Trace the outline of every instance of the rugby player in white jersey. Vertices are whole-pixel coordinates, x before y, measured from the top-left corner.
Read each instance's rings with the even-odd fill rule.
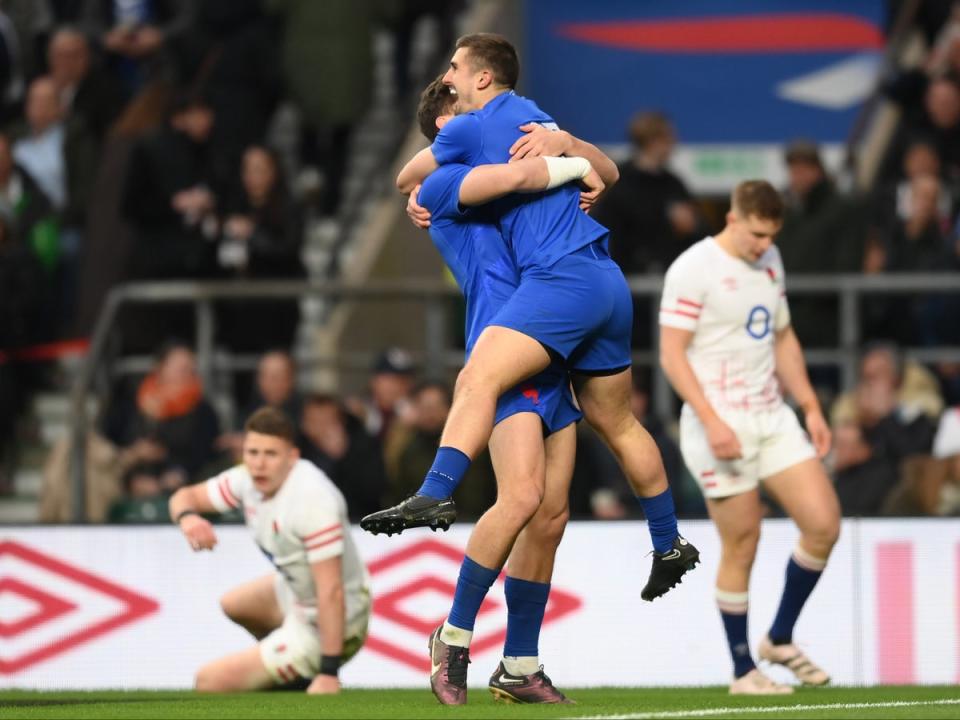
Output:
[[[286,685],[306,684],[308,693],[327,694],[339,692],[338,668],[358,651],[365,640],[370,612],[369,578],[351,537],[345,499],[330,479],[316,466],[300,457],[294,442],[294,425],[281,411],[263,407],[246,420],[243,444],[243,463],[203,483],[178,490],[170,499],[170,514],[194,551],[212,550],[218,542],[211,524],[200,515],[240,509],[258,547],[277,570],[229,591],[220,600],[225,614],[260,641],[255,647],[210,662],[199,670],[194,683],[198,691],[225,692],[257,690]]]
[[[780,255],[773,242],[782,224],[783,202],[776,190],[767,181],[745,181],[735,188],[724,231],[700,241],[679,256],[666,273],[660,312],[660,360],[664,371],[684,402],[680,422],[681,449],[686,465],[700,484],[723,545],[715,593],[735,666],[731,694],[785,694],[794,688],[773,681],[756,669],[747,641],[748,582],[759,539],[762,509],[758,488],[760,482],[796,523],[801,535],[787,566],[786,580],[778,612],[757,653],[761,659],[788,667],[804,685],[824,685],[830,678],[793,643],[793,629],[799,614],[821,574],[839,534],[840,511],[837,497],[820,461],[830,448],[831,434],[810,383],[801,347],[791,325]],[[806,434],[781,394],[781,387],[792,396],[804,415]]]

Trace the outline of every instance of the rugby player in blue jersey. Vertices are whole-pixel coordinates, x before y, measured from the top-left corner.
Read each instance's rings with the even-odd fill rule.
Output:
[[[554,687],[538,662],[538,638],[549,593],[554,559],[568,516],[567,503],[576,447],[575,422],[582,418],[573,400],[568,373],[562,362],[554,362],[545,370],[504,393],[499,400],[489,446],[498,484],[497,501],[481,518],[468,546],[449,621],[431,636],[431,687],[441,704],[463,704],[466,700],[466,676],[470,641],[476,615],[490,585],[509,556],[505,590],[508,618],[504,657],[490,679],[489,688],[498,698],[527,703],[566,703],[566,697]],[[586,159],[531,159],[516,163],[475,168],[465,165],[445,165],[426,179],[418,198],[434,214],[429,234],[462,289],[466,302],[466,350],[468,358],[479,334],[519,286],[519,276],[510,253],[495,224],[496,217],[476,206],[514,192],[535,192],[565,181],[584,178],[593,198],[605,187]],[[452,116],[456,98],[438,77],[423,93],[417,113],[421,131],[431,140]],[[434,527],[443,526],[446,516],[433,515]],[[471,583],[472,575],[482,575],[483,583]],[[380,528],[390,532],[390,518]],[[442,632],[450,642],[439,640]]]
[[[521,277],[518,288],[482,331],[457,382],[454,401],[435,461],[418,493],[399,505],[365,518],[365,528],[374,530],[389,519],[392,531],[431,523],[431,517],[451,512],[450,494],[489,437],[500,394],[550,365],[553,359],[562,359],[571,373],[578,401],[587,419],[614,452],[645,512],[654,546],[653,570],[640,596],[649,601],[670,590],[699,559],[697,550],[679,535],[672,498],[657,447],[631,412],[630,332],[633,321],[630,291],[620,270],[607,254],[607,230],[580,210],[579,188],[567,184],[536,194],[512,194],[489,205]],[[442,165],[458,164],[473,166],[508,163],[517,147],[551,154],[586,154],[583,143],[562,132],[539,132],[526,135],[520,128],[534,123],[555,128],[554,121],[531,101],[512,92],[520,70],[516,52],[506,39],[489,33],[461,37],[443,82],[455,89],[461,113],[445,125],[430,148],[418,154],[401,173],[398,184],[404,191]],[[496,573],[496,567],[473,568],[465,563],[460,576],[479,586]]]

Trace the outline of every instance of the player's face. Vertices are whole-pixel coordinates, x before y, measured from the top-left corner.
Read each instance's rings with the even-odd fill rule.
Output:
[[[463,111],[477,109],[474,104],[474,91],[478,74],[474,70],[470,62],[468,48],[458,48],[450,61],[450,66],[443,78],[443,84],[453,88],[458,98],[458,102]]]
[[[279,437],[248,431],[244,437],[243,450],[244,464],[251,475],[257,490],[269,497],[278,491],[294,466],[299,456],[299,451],[290,443]]]
[[[782,226],[782,222],[773,220],[759,218],[755,215],[751,215],[744,218],[735,215],[733,239],[736,246],[737,254],[743,259],[751,263],[758,261],[763,254],[770,248]]]

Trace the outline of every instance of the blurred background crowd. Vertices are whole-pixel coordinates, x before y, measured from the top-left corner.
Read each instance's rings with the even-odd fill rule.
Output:
[[[421,85],[441,68],[474,3],[431,0],[19,0],[0,2],[0,367],[0,493],[12,499],[36,426],[35,393],[66,395],[76,366],[55,361],[89,336],[108,291],[122,282],[161,280],[337,280],[339,268],[314,249],[341,235],[352,211],[350,182],[368,160],[387,179]],[[206,386],[199,373],[193,310],[173,305],[126,309],[118,321],[114,353],[150,353],[152,366],[114,376],[101,391],[86,450],[87,516],[96,522],[165,522],[168,494],[238,462],[243,418],[264,403],[285,409],[299,424],[301,453],[327,471],[344,493],[354,519],[415,491],[431,461],[451,402],[452,375],[426,372],[417,351],[382,344],[366,367],[365,388],[326,387],[298,368],[306,305],[294,298],[249,304],[216,304],[217,351],[250,354],[256,361],[225,384]],[[899,109],[899,121],[867,190],[832,175],[817,142],[784,137],[781,149],[788,212],[778,243],[789,275],[960,272],[960,12],[946,2],[925,4],[911,19],[926,41],[921,61],[884,73],[877,94]],[[845,387],[835,367],[812,364],[811,372],[835,431],[835,448],[827,460],[847,515],[960,515],[960,361],[917,362],[903,349],[960,347],[960,292],[871,296],[860,314],[862,344],[855,387]],[[611,253],[627,275],[659,275],[687,246],[723,226],[724,194],[696,194],[671,159],[680,138],[669,114],[638,101],[620,157],[620,181],[598,204],[594,216],[609,228]],[[640,513],[611,455],[585,424],[581,424],[571,510],[579,518],[635,518]],[[703,516],[704,504],[680,457],[671,420],[676,408],[652,408],[650,371],[635,369],[634,411],[660,446],[681,516]],[[65,433],[48,439],[41,463],[38,520],[68,521],[70,512],[70,440]],[[837,297],[804,295],[790,299],[795,328],[806,349],[836,347],[841,330]],[[455,496],[463,517],[475,518],[492,502],[495,489],[489,459],[479,460]],[[638,353],[654,347],[652,299],[637,296],[634,341]],[[370,150],[364,134],[379,104],[383,146]],[[902,3],[890,3],[891,26]]]

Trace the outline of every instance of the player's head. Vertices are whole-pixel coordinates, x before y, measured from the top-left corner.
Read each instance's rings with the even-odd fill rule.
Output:
[[[451,92],[451,88],[444,84],[443,76],[439,76],[425,88],[421,95],[417,111],[417,117],[418,125],[422,133],[432,143],[441,128],[456,114],[457,106],[457,96]]]
[[[243,444],[243,462],[250,474],[257,489],[267,497],[274,495],[281,487],[299,458],[299,451],[295,444],[295,430],[293,424],[283,411],[270,407],[263,407],[251,415],[245,423],[245,432]]]
[[[455,89],[464,110],[477,109],[493,96],[503,91],[515,88],[519,74],[519,58],[513,45],[502,36],[491,33],[475,33],[459,38],[449,68],[443,77],[443,82]]]
[[[729,235],[735,253],[742,259],[749,262],[756,262],[771,246],[783,223],[784,205],[779,192],[766,180],[748,180],[737,185],[731,196],[731,208],[726,217],[727,225],[725,230]]]

